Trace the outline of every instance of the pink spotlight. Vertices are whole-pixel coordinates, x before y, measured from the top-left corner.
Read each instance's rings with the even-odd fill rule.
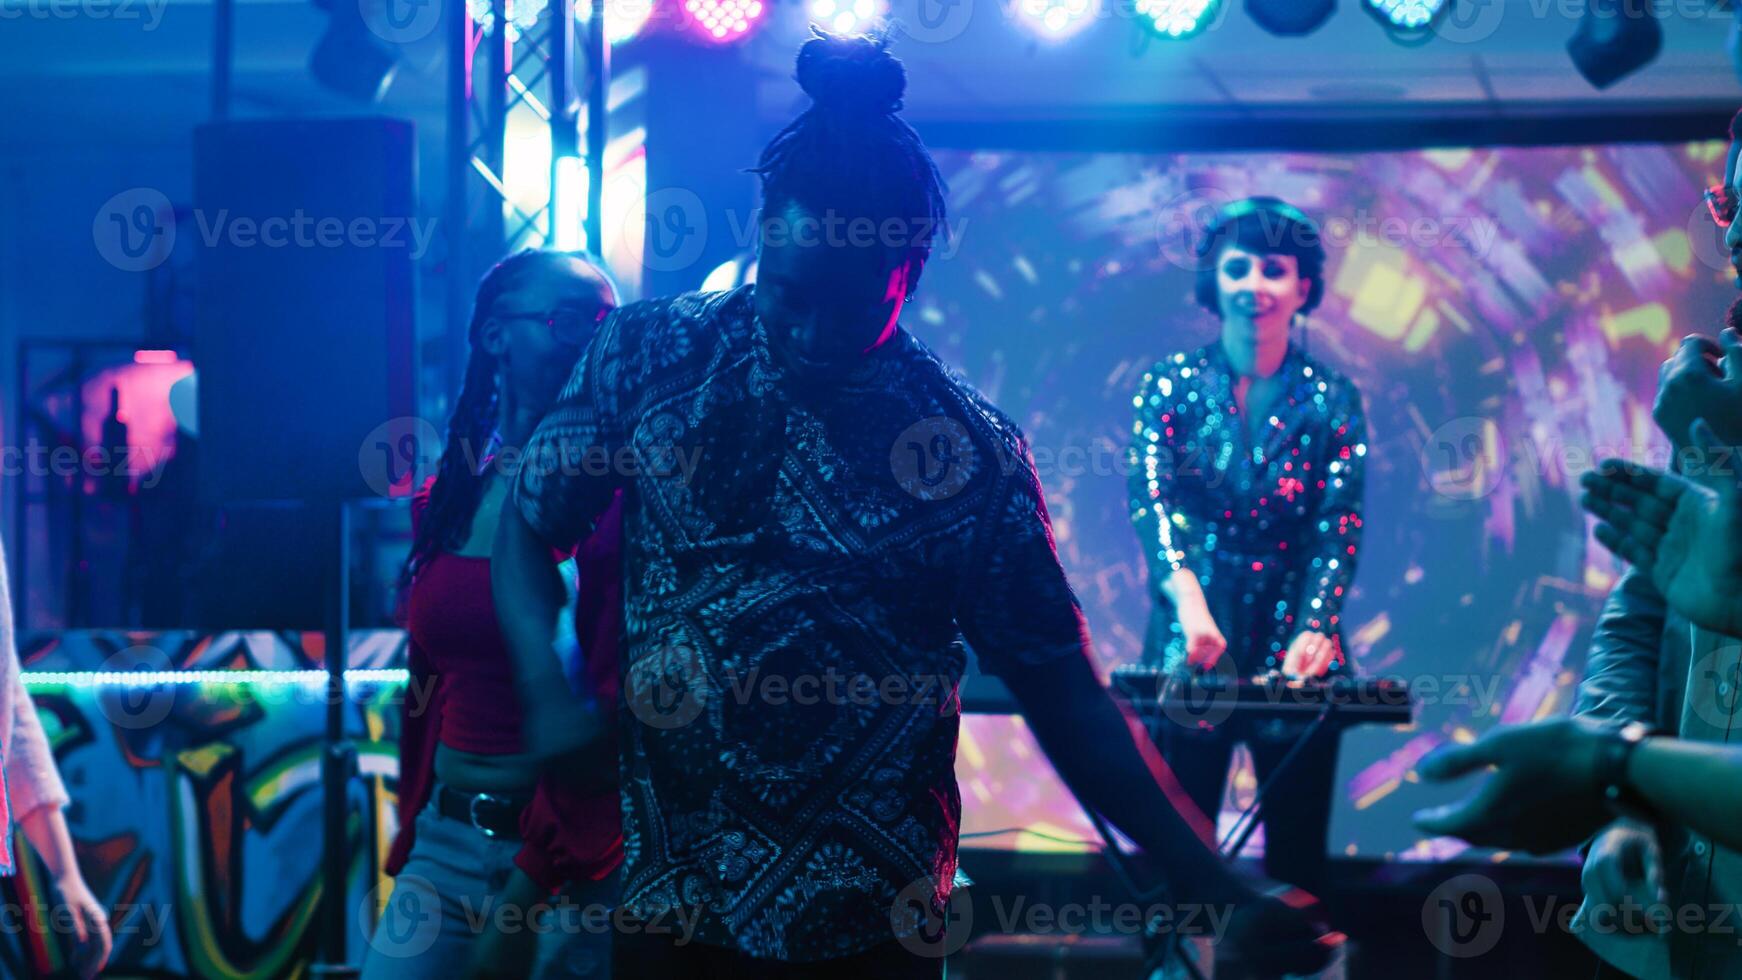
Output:
[[[160,350],[142,349],[135,352],[134,359],[135,364],[174,364],[180,359],[174,350]]]
[[[696,29],[708,40],[718,43],[728,43],[745,36],[762,17],[765,11],[763,0],[686,0],[685,9],[693,16]]]

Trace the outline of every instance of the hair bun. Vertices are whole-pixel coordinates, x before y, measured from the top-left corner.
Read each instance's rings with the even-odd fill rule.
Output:
[[[797,59],[796,79],[803,90],[821,110],[855,115],[886,115],[901,110],[907,76],[902,63],[887,51],[887,38],[861,35],[834,35],[812,26],[814,37],[803,45]]]

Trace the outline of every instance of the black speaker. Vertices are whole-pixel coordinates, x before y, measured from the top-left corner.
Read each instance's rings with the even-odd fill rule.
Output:
[[[334,509],[339,501],[383,494],[381,474],[361,462],[370,441],[397,427],[415,430],[415,265],[432,242],[435,222],[417,217],[414,127],[407,121],[379,117],[228,122],[201,126],[195,133],[195,207],[190,226],[177,231],[198,236],[195,360],[198,369],[202,499],[208,502],[297,501]]]
[[[245,121],[202,126],[195,133],[195,204],[191,218],[177,224],[177,235],[196,238],[197,270],[194,359],[199,375],[199,498],[213,509],[201,538],[189,605],[199,628],[306,629],[333,622],[339,560],[338,511],[342,501],[408,492],[419,448],[404,450],[405,438],[427,440],[428,425],[415,420],[415,267],[436,226],[416,215],[414,131],[409,122],[380,118]]]
[[[1574,35],[1566,45],[1576,69],[1596,89],[1605,89],[1659,57],[1664,41],[1663,29],[1652,3],[1647,0],[1588,0],[1587,8]]]

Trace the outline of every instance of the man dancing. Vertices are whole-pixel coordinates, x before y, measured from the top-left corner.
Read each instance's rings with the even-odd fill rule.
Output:
[[[1083,801],[1164,861],[1181,899],[1240,905],[1224,948],[1245,950],[1261,932],[1270,953],[1262,972],[1312,972],[1327,956],[1303,918],[1233,878],[1163,788],[1166,770],[1094,676],[1082,614],[1057,559],[1038,480],[1019,430],[898,324],[945,217],[942,180],[916,133],[898,118],[906,73],[878,39],[820,36],[803,46],[796,77],[814,103],[764,150],[758,282],[736,290],[634,304],[612,315],[580,360],[561,401],[534,436],[498,537],[493,587],[513,652],[531,749],[552,760],[596,746],[602,720],[569,695],[549,646],[562,594],[547,557],[551,544],[579,540],[620,488],[624,507],[625,696],[631,711],[618,711],[624,814],[623,904],[635,919],[615,937],[618,976],[940,976],[943,961],[917,944],[909,909],[943,919],[955,867],[960,804],[953,771],[957,731],[955,687],[964,666],[959,636],[1008,684],[1052,763]],[[677,676],[673,697],[656,716],[635,698],[649,678]],[[662,917],[682,920],[688,932],[643,929]]]
[[[1325,254],[1316,225],[1300,211],[1273,197],[1235,202],[1218,215],[1198,247],[1197,300],[1221,319],[1220,339],[1205,347],[1165,358],[1146,375],[1136,395],[1130,490],[1132,516],[1142,543],[1156,601],[1146,637],[1145,660],[1170,671],[1219,669],[1228,679],[1276,671],[1293,678],[1317,678],[1345,669],[1339,616],[1354,574],[1361,526],[1365,431],[1360,394],[1351,382],[1302,351],[1294,323],[1317,306],[1324,292]],[[1262,809],[1267,873],[1309,889],[1322,888],[1324,848],[1339,736],[1329,728],[1316,733],[1266,793]],[[1233,746],[1244,736],[1263,785],[1294,740],[1164,723],[1158,740],[1166,762],[1204,813],[1218,813]]]

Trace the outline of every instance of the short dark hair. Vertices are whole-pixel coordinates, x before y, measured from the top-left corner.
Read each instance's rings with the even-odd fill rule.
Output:
[[[1325,292],[1324,271],[1326,256],[1318,224],[1298,209],[1276,197],[1260,196],[1235,202],[1222,209],[1207,229],[1196,250],[1197,264],[1195,295],[1198,303],[1214,313],[1220,313],[1216,258],[1223,247],[1233,245],[1259,255],[1290,255],[1297,259],[1300,277],[1311,281],[1309,292],[1300,312],[1311,313],[1319,304]]]
[[[906,85],[905,69],[888,51],[888,34],[834,35],[812,27],[813,37],[803,45],[797,60],[796,79],[814,104],[773,138],[753,172],[761,177],[765,214],[772,215],[791,203],[815,214],[832,213],[882,224],[891,218],[903,222],[902,243],[909,257],[924,260],[938,237],[947,235],[944,181],[918,134],[899,117]]]

